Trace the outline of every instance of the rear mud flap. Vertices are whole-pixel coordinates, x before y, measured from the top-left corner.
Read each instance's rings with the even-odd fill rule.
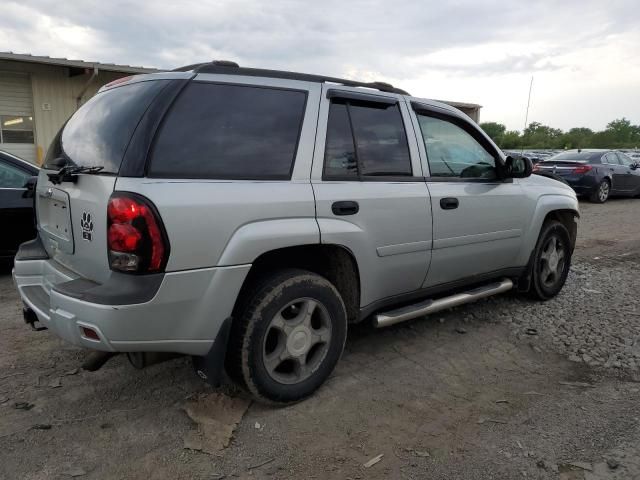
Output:
[[[221,383],[223,376],[226,352],[230,330],[232,318],[228,317],[224,321],[212,346],[208,353],[203,356],[192,356],[194,369],[198,375],[209,384],[217,388]]]

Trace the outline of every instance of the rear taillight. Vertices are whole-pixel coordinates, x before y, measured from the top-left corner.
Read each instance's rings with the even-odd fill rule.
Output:
[[[590,165],[582,165],[575,168],[574,168],[572,172],[576,174],[583,174],[588,172],[592,170],[593,167]]]
[[[162,271],[166,264],[169,252],[169,245],[161,219],[154,205],[147,199],[137,194],[121,192],[115,192],[110,198],[107,209],[107,241],[110,265],[113,270],[136,273],[149,273]]]

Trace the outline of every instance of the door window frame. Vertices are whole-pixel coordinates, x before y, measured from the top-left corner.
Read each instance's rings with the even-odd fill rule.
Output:
[[[444,109],[415,101],[410,101],[411,109],[411,117],[419,150],[426,182],[451,183],[480,183],[489,184],[512,183],[514,178],[501,178],[500,168],[504,166],[504,161],[497,149],[492,144],[481,130],[472,121],[451,113]],[[449,122],[457,126],[467,133],[475,140],[493,157],[496,165],[496,179],[491,179],[476,177],[451,177],[431,176],[431,172],[426,147],[417,115],[422,115]]]
[[[341,183],[348,182],[357,183],[380,182],[398,183],[403,182],[424,182],[423,169],[410,113],[403,95],[386,92],[372,91],[364,91],[359,87],[350,87],[327,84],[323,84],[321,93],[314,153],[311,177],[313,181],[329,183]],[[324,166],[329,113],[331,102],[333,98],[341,98],[362,101],[383,103],[388,105],[397,103],[400,113],[407,142],[412,175],[392,176],[369,176],[365,175],[352,177],[342,177],[336,176],[324,177]]]

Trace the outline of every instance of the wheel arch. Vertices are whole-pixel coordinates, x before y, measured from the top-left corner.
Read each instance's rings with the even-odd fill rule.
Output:
[[[552,219],[560,221],[568,229],[570,236],[573,250],[577,237],[577,220],[580,216],[577,198],[564,195],[551,194],[541,196],[538,201],[526,235],[523,244],[523,248],[520,255],[518,264],[523,265],[528,265],[543,225],[548,220]]]
[[[271,272],[286,268],[299,268],[313,272],[329,280],[336,288],[344,301],[349,322],[356,322],[359,318],[360,292],[360,276],[357,262],[352,252],[345,246],[334,244],[306,244],[274,249],[263,253],[254,260],[241,288],[233,310],[235,316],[239,308],[246,300],[252,286]]]

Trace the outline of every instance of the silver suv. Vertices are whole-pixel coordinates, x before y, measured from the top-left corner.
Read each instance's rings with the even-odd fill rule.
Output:
[[[574,192],[564,183],[532,174],[529,161],[504,156],[484,132],[460,111],[439,102],[414,97],[390,85],[278,71],[241,68],[229,61],[186,66],[173,72],[128,77],[106,86],[71,117],[50,147],[36,190],[38,238],[22,245],[15,261],[14,278],[25,306],[25,321],[42,325],[69,342],[93,350],[129,353],[131,358],[145,358],[149,351],[192,355],[198,373],[215,385],[225,371],[260,400],[277,403],[295,402],[313,393],[330,375],[343,351],[348,324],[369,320],[378,328],[516,288],[544,301],[556,295],[565,283],[576,238],[578,205]]]

